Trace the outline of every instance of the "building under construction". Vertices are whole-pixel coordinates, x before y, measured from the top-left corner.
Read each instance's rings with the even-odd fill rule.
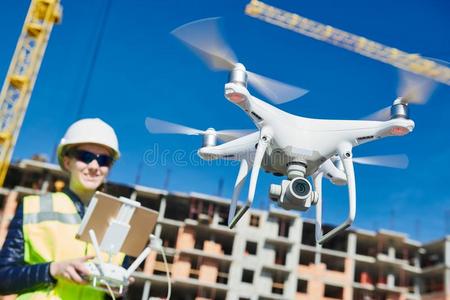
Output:
[[[450,300],[450,236],[435,242],[424,244],[409,239],[402,233],[384,230],[376,232],[356,229],[346,231],[322,246],[315,245],[313,222],[301,218],[298,214],[276,209],[268,211],[251,210],[232,231],[226,226],[229,199],[197,193],[178,193],[138,185],[133,186],[109,182],[104,186],[105,192],[118,196],[124,196],[139,201],[143,206],[159,211],[159,218],[154,233],[162,239],[168,257],[172,287],[172,299],[195,300],[216,299],[220,300],[341,299],[397,299]],[[58,166],[39,160],[22,160],[10,168],[4,188],[0,190],[1,215],[0,244],[4,240],[6,229],[19,199],[28,194],[42,193],[62,189],[67,179]],[[137,282],[128,289],[128,299],[164,298],[167,291],[167,281],[162,257],[156,253],[152,253],[135,277]]]

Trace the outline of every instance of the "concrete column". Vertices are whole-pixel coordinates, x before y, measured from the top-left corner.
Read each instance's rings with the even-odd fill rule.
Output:
[[[393,246],[389,246],[388,251],[388,257],[391,259],[395,259],[396,251],[394,247]]]
[[[422,282],[421,278],[418,277],[420,276],[416,276],[414,279],[414,295],[419,296],[421,292],[422,288]]]
[[[387,286],[390,287],[394,287],[395,285],[395,278],[394,274],[390,273],[388,273],[387,278]]]
[[[444,256],[446,270],[445,271],[444,279],[445,289],[445,293],[448,300],[450,297],[450,236],[447,236],[445,240],[444,248],[444,252],[445,258]]]
[[[414,267],[419,268],[420,268],[420,256],[419,251],[417,251],[414,257],[413,263],[414,261]]]
[[[302,240],[303,221],[302,217],[298,218],[298,224],[296,225],[296,229],[297,231],[295,235],[298,240],[295,242],[298,242],[300,244]]]
[[[448,268],[450,268],[450,236],[448,236],[445,241],[444,244],[444,256],[445,266]]]
[[[214,210],[214,212],[212,221],[212,225],[218,225],[220,221],[219,211],[219,207],[217,205]]]
[[[284,287],[283,296],[288,299],[295,299],[296,295],[297,276],[296,273],[291,271],[288,276],[284,284]]]
[[[153,234],[157,237],[160,237],[161,236],[162,226],[161,224],[156,224],[155,229],[155,234]]]
[[[344,295],[344,299],[348,300],[353,299],[353,290],[352,286],[355,276],[355,259],[357,243],[357,237],[355,233],[349,233],[348,237],[346,266],[345,271],[347,279],[347,281],[345,284]]]
[[[272,292],[272,287],[273,281],[270,273],[266,271],[262,271],[259,279],[256,283],[255,281],[256,290],[259,292],[263,294],[271,294]]]
[[[321,263],[321,253],[322,245],[316,244],[315,261],[313,262],[317,265]]]
[[[164,216],[166,208],[166,198],[164,197],[162,197],[161,200],[159,212],[158,220],[160,220],[164,218]]]

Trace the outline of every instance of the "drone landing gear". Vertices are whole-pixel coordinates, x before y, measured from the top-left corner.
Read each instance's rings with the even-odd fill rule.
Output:
[[[340,157],[346,174],[349,198],[349,211],[347,219],[341,224],[323,236],[322,227],[322,183],[323,173],[317,174],[314,178],[314,186],[318,195],[318,200],[316,210],[316,242],[321,245],[342,231],[351,226],[355,218],[356,212],[356,187],[352,156],[352,146],[346,143],[341,145],[338,149],[338,154]]]
[[[248,194],[247,201],[243,207],[235,214],[238,199],[242,186],[249,171],[249,164],[245,159],[241,161],[241,165],[235,185],[235,187],[229,213],[228,221],[228,225],[231,230],[251,206],[253,201],[259,172],[265,152],[271,140],[271,136],[268,128],[263,127],[261,130],[261,135],[258,143],[251,173]]]

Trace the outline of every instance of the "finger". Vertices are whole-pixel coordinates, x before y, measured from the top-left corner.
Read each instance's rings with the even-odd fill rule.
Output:
[[[128,284],[133,284],[135,282],[135,278],[133,277],[129,277],[128,280]]]
[[[85,256],[78,259],[79,261],[84,262],[85,262],[94,258],[95,258],[95,255],[88,255],[90,256]]]
[[[77,262],[73,264],[73,266],[78,273],[81,273],[81,275],[91,275],[91,273],[87,267],[86,267],[84,263],[78,262]]]
[[[78,273],[73,266],[68,266],[66,270],[67,274],[68,272],[70,276],[70,279],[74,282],[79,284],[83,284],[87,282],[78,274]]]
[[[62,278],[65,280],[71,281],[71,275],[66,271],[65,270],[62,274]]]

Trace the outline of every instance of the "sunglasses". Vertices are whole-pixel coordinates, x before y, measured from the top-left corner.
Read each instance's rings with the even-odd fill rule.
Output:
[[[100,167],[110,167],[112,164],[114,160],[111,156],[102,154],[96,154],[85,150],[81,150],[75,149],[74,150],[70,150],[68,154],[69,156],[75,158],[75,159],[84,163],[88,164],[94,160],[96,160]]]

